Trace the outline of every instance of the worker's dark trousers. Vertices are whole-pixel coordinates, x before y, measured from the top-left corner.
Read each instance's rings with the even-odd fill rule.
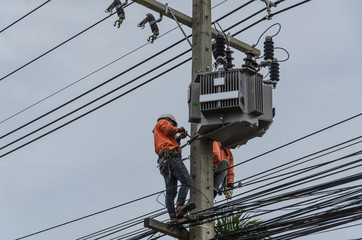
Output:
[[[214,188],[219,188],[221,184],[224,180],[227,173],[227,169],[229,168],[229,161],[225,159],[221,160],[223,161],[218,162],[220,163],[215,167],[214,168]]]
[[[192,184],[192,181],[188,171],[182,160],[178,156],[173,156],[168,160],[169,164],[170,174],[163,175],[164,177],[166,188],[166,195],[165,199],[166,207],[168,211],[170,218],[176,218],[175,205],[174,201],[177,194],[177,181],[181,181],[181,186],[178,193],[177,204],[180,205],[184,205],[186,197],[190,188]]]

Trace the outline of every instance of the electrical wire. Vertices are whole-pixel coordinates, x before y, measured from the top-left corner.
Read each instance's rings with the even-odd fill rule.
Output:
[[[105,81],[93,88],[80,95],[61,105],[46,113],[11,131],[1,136],[0,139],[4,138],[33,123],[58,110],[73,102],[95,90],[109,83],[119,77],[150,60],[166,51],[180,43],[182,40],[166,48],[152,56],[120,73],[109,79]],[[17,142],[22,139],[29,136],[50,125],[66,117],[99,100],[120,89],[126,86],[144,76],[171,62],[185,54],[191,50],[188,50],[184,52],[173,58],[172,58],[156,67],[145,73],[124,84],[96,99],[71,112],[44,126],[6,145],[0,148],[0,150],[12,144]]]
[[[296,7],[308,2],[312,0],[306,0],[301,2],[300,2],[289,7],[285,8],[281,10],[271,14],[269,17],[267,16],[264,17],[259,20],[248,26],[243,29],[240,30],[232,35],[232,36],[236,36],[241,33],[256,25],[265,20],[267,20],[274,16],[279,14]],[[280,0],[279,2],[281,2]]]
[[[107,19],[116,13],[113,13],[93,24],[82,31],[76,34],[70,38],[66,40],[54,47],[42,54],[28,62],[9,73],[4,76],[0,78],[0,82],[1,81],[12,75],[22,69],[36,61],[53,51],[72,40],[89,30]],[[132,2],[123,7],[125,8],[134,3]]]
[[[358,114],[340,121],[328,126],[316,131],[299,138],[282,145],[278,147],[263,153],[256,156],[248,159],[240,163],[234,165],[234,167],[239,166],[246,163],[265,155],[273,152],[280,149],[285,148],[285,147],[293,144],[320,133],[332,128],[359,117],[362,115],[362,113],[358,113]]]
[[[83,77],[62,88],[42,99],[25,108],[10,116],[1,121],[0,120],[0,124],[1,124],[22,113],[31,108],[48,99],[65,90],[79,82],[87,78],[104,69],[109,66],[126,57],[137,51],[150,44],[149,42],[146,43],[123,55],[120,57],[95,70]],[[130,68],[126,71],[123,74],[137,67],[150,60],[164,52],[168,50],[182,42],[185,39],[183,39],[168,47],[167,47],[149,58],[146,59],[137,64]],[[84,95],[85,95],[98,88],[106,84],[107,83],[102,83],[104,84],[99,85],[91,90],[90,90],[78,97],[76,98],[79,98]],[[159,36],[158,38],[160,38],[173,31],[178,28],[176,27]],[[0,139],[4,137],[3,135]],[[67,103],[63,105],[67,105]]]
[[[290,56],[289,52],[284,48],[280,47],[276,47],[273,49],[280,49],[284,51],[287,55],[287,58],[282,60],[278,60],[277,62],[284,62],[288,60],[289,60]]]
[[[165,71],[146,81],[127,91],[109,100],[95,108],[94,108],[67,122],[43,134],[42,135],[35,138],[22,145],[15,148],[1,155],[0,154],[0,158],[4,157],[9,154],[18,150],[30,144],[31,143],[36,141],[70,124],[99,109],[124,96],[145,85],[153,81],[159,77],[179,67],[192,59],[193,58],[189,58],[177,64]],[[22,137],[23,138],[28,137],[26,136],[30,134],[28,134]],[[1,148],[2,149],[8,146],[9,144]],[[69,115],[74,112],[73,110],[73,112],[66,114]],[[16,140],[11,143],[11,144],[15,142]],[[51,124],[46,124],[49,125]],[[37,131],[40,129],[36,130]]]
[[[319,209],[329,207],[333,207],[337,204],[341,204],[345,201],[355,199],[355,194],[360,192],[362,186],[360,185],[352,187],[348,187],[332,190],[324,191],[323,189],[329,188],[350,182],[355,181],[362,178],[362,177],[359,173],[359,176],[353,176],[342,179],[338,179],[331,182],[324,183],[313,187],[306,188],[291,192],[282,194],[271,198],[269,197],[262,200],[256,200],[248,201],[249,197],[242,198],[237,201],[229,202],[223,205],[224,207],[222,208],[219,206],[213,208],[212,212],[217,213],[211,220],[216,220],[215,216],[220,216],[221,209],[228,208],[227,212],[228,211],[235,210],[235,206],[239,204],[243,204],[243,206],[238,208],[244,209],[247,211],[252,211],[254,209],[288,200],[289,199],[294,199],[304,197],[309,195],[317,197],[303,201],[291,204],[287,206],[280,207],[276,209],[264,211],[263,210],[264,214],[282,210],[289,209],[294,206],[302,206],[308,204],[314,204],[314,206],[308,208],[308,212],[306,211],[302,211],[303,209],[307,209],[307,207],[300,208],[293,212],[296,218],[298,212],[305,214],[312,211],[314,209]],[[354,154],[345,155],[345,159],[354,155]],[[325,197],[318,196],[318,194],[321,194]],[[210,214],[204,218],[212,216]],[[324,197],[324,203],[319,200],[323,200]],[[340,169],[339,165],[336,169]],[[133,238],[136,239],[141,239],[139,238]],[[226,212],[224,210],[223,214]],[[192,225],[194,226],[198,224]]]
[[[250,182],[254,182],[256,180],[267,176],[271,174],[266,174],[266,173],[279,169],[283,167],[287,167],[285,169],[291,168],[286,166],[290,165],[297,166],[301,163],[297,163],[304,159],[309,158],[313,156],[318,154],[322,154],[323,152],[330,151],[328,152],[323,154],[323,156],[329,154],[339,151],[344,148],[352,146],[361,142],[361,141],[353,143],[350,143],[361,138],[362,138],[362,136],[360,136],[348,140],[338,144],[332,146],[304,156],[295,160],[290,161],[284,164],[282,164],[276,167],[274,167],[268,170],[262,171],[262,172],[243,179],[240,181],[244,181],[248,179]],[[331,150],[346,144],[350,144],[350,145],[342,147],[336,150]],[[315,160],[318,157],[303,161],[305,162],[301,162],[304,163],[307,161]],[[259,176],[263,174],[265,174],[264,176],[258,177]],[[281,170],[274,172],[275,173],[279,171]],[[252,178],[256,178],[257,179],[252,179]]]
[[[242,198],[237,201],[233,202],[230,202],[223,207],[227,207],[229,203],[229,205],[236,205],[236,203],[249,203],[250,206],[253,206],[252,202],[248,201],[244,201],[251,198],[248,196],[243,198]],[[58,225],[54,227],[43,230],[33,234],[29,235],[28,236],[31,236],[35,235],[35,234],[50,230],[68,224],[84,219],[85,217],[80,218],[63,224]],[[121,205],[104,210],[87,216],[86,217],[95,216],[94,215],[102,213],[106,211],[112,210],[116,208],[121,206],[126,205],[126,203]],[[268,200],[260,201],[259,201],[258,205],[259,205],[263,202],[270,203],[274,201],[279,201],[282,199],[279,197],[274,197],[273,201],[269,198]],[[149,197],[157,195],[163,192],[164,191],[160,191],[160,192],[155,193],[139,199],[143,199]],[[85,236],[85,237],[77,239],[78,240],[82,240],[89,239],[88,237],[92,236],[90,235]],[[295,193],[289,194],[289,198],[298,195],[298,193],[293,192]],[[223,208],[219,206],[212,208],[214,209],[218,209],[218,211]],[[306,192],[305,188],[303,191],[299,189],[299,193]],[[331,193],[329,192],[325,192],[325,195],[331,195]],[[344,181],[339,180],[338,184],[343,182]],[[324,183],[325,186],[329,185],[330,187],[330,184]],[[287,195],[288,194],[283,194],[285,199]],[[138,200],[134,200],[130,202],[127,203],[131,203]],[[27,237],[26,235],[25,237],[19,238],[17,239],[22,239],[26,237]],[[341,190],[336,190],[334,191],[338,192]],[[108,228],[105,230],[109,230],[112,228]],[[318,190],[318,187],[313,188]],[[349,188],[345,188],[346,191]],[[129,223],[129,221],[128,221],[124,223]],[[358,192],[360,192],[359,189]],[[117,226],[112,226],[115,227]],[[100,232],[95,232],[98,233]]]
[[[276,23],[272,25],[265,30],[260,36],[257,41],[253,46],[254,47],[256,47],[259,43],[261,39],[262,36],[270,29],[275,26],[279,26],[279,28],[277,32],[273,35],[270,37],[274,37],[280,33],[281,29],[281,25],[280,23]]]
[[[37,10],[39,9],[51,1],[52,0],[48,0],[29,12],[17,20],[6,27],[4,29],[0,30],[0,34],[1,33],[8,29],[12,26],[14,25],[26,17],[33,13]]]
[[[164,190],[144,196],[115,206],[87,215],[61,224],[38,231],[31,234],[26,235],[15,239],[16,240],[24,239],[35,235],[49,231],[69,224],[77,222],[81,220],[95,216],[109,211],[112,210],[128,205],[144,199],[149,198],[165,191]]]
[[[124,74],[135,67],[131,68],[130,68],[122,73],[117,75],[116,76],[101,84],[92,89],[73,99],[64,104],[33,120],[1,136],[0,139],[1,139],[25,127],[46,116],[65,106],[74,101],[105,84]],[[116,90],[114,90],[95,100],[79,108],[48,124],[34,131],[21,137],[2,147],[0,149],[1,150],[27,137],[43,129],[68,116],[98,100],[111,93],[115,91]],[[162,52],[163,52],[175,46],[185,40],[187,38],[183,38],[185,39],[182,39],[176,43],[168,47],[161,51]],[[148,59],[136,65],[137,66],[139,66],[150,59],[154,57],[153,56]],[[1,154],[0,158],[4,156],[6,156]],[[138,79],[137,77],[136,79],[131,81],[132,82]],[[187,37],[188,39],[191,35]],[[24,146],[23,144],[20,148]],[[123,84],[122,87],[124,86]],[[8,154],[9,152],[6,155]]]
[[[54,112],[58,110],[80,98],[101,87],[115,79],[113,78],[104,82],[80,95],[65,103],[46,113],[11,131],[1,136],[0,135],[0,139],[10,135],[23,128],[33,123]],[[59,90],[45,98],[37,102],[15,114],[11,116],[0,122],[0,124],[12,118],[30,108],[49,98],[71,86],[80,81],[107,67],[125,57],[149,44],[149,41],[147,43],[137,48],[117,59],[111,62],[96,70],[82,78],[63,88]],[[138,67],[152,59],[157,56],[176,46],[188,38],[192,37],[192,34],[186,37],[165,48],[154,55],[129,68],[125,71],[117,75],[118,77]],[[220,18],[214,22],[218,21],[226,16],[228,16],[236,10],[234,10]],[[169,31],[159,37],[159,38],[171,32],[178,28],[176,27]],[[248,4],[245,4],[236,9],[240,9]],[[219,6],[219,5],[212,8]]]
[[[89,238],[98,237],[95,239],[99,240],[117,233],[124,230],[128,229],[144,222],[144,218],[155,218],[165,214],[168,211],[161,211],[164,209],[161,209],[153,212],[151,212],[155,214],[148,213],[141,216],[133,220],[129,220],[121,224],[116,225],[111,228],[107,228],[105,229],[84,237],[78,239],[84,240],[91,239]]]
[[[104,65],[81,78],[62,88],[58,90],[44,98],[43,98],[27,107],[2,120],[0,121],[0,125],[1,124],[28,110],[33,107],[63,91],[74,85],[79,82],[102,70],[118,61],[150,44],[150,42],[148,42],[144,44],[127,53],[116,59],[107,64]],[[175,27],[157,37],[159,39],[173,31],[177,29],[179,27]],[[212,9],[213,9],[219,6],[228,1],[229,0],[224,0],[224,1],[212,7]],[[228,15],[223,15],[225,16],[217,20],[219,20],[231,14],[229,13]],[[193,35],[189,35],[187,38],[191,37]],[[244,6],[236,8],[239,9],[243,7]],[[232,11],[234,13],[236,9]],[[249,2],[256,1],[254,0],[253,0]],[[135,68],[136,66],[132,67]],[[179,40],[182,41],[184,40]],[[2,138],[1,136],[0,139]]]

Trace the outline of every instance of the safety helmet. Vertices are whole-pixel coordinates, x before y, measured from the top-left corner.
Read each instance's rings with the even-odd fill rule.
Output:
[[[172,114],[167,113],[160,115],[160,117],[156,120],[158,121],[162,119],[164,119],[168,118],[172,121],[174,122],[176,127],[178,126],[177,122],[175,118]]]

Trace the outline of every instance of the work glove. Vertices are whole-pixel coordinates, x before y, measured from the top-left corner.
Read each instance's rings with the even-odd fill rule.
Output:
[[[233,192],[233,184],[231,183],[229,183],[226,187],[224,192],[225,198],[230,200],[232,198]]]
[[[179,129],[178,127],[178,132],[181,133],[185,133],[186,131],[184,127],[180,127]]]
[[[183,139],[187,137],[187,133],[186,132],[182,132],[178,137],[179,139]]]

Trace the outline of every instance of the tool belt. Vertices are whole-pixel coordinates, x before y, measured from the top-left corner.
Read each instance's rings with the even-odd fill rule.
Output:
[[[175,148],[171,150],[166,149],[160,153],[157,161],[158,165],[161,175],[167,175],[170,177],[171,177],[170,164],[168,160],[176,156],[180,158],[181,158],[181,156],[180,152],[177,151],[177,148]]]
[[[158,156],[158,158],[157,163],[159,164],[165,160],[166,159],[176,156],[180,158],[181,158],[181,156],[180,152],[177,151],[177,147],[173,149],[172,150],[166,149],[161,152]]]

